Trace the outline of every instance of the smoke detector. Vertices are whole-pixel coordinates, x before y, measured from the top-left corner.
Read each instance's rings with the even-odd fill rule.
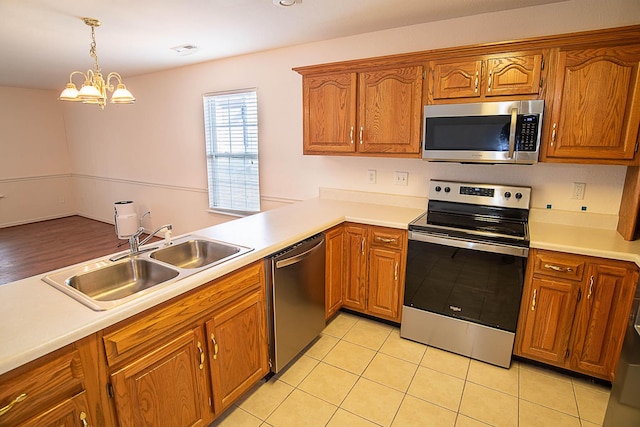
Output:
[[[183,56],[189,55],[197,52],[198,51],[198,47],[194,45],[190,44],[186,44],[184,45],[178,46],[170,48],[170,49],[175,51],[178,55]]]
[[[303,0],[272,0],[274,5],[282,7],[289,7],[293,6],[297,3],[299,3]]]

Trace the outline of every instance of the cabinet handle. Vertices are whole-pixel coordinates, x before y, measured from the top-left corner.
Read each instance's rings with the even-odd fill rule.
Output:
[[[475,79],[475,85],[474,92],[477,93],[478,91],[479,76],[479,72],[477,71],[476,70]]]
[[[490,93],[491,91],[492,79],[492,75],[493,71],[491,70],[490,69],[489,74],[487,89],[487,92]]]
[[[537,289],[534,289],[532,301],[531,307],[531,311],[535,311],[536,300],[537,294]]]
[[[202,345],[198,340],[197,345],[199,352],[199,367],[202,371],[204,367],[204,357],[205,359],[204,352],[202,346]]]
[[[350,143],[353,144],[354,144],[353,134],[354,132],[354,126],[351,126],[350,131]]]
[[[5,414],[11,410],[17,403],[21,402],[26,399],[27,395],[27,394],[23,393],[18,396],[10,403],[4,407],[0,408],[0,416],[4,415]]]
[[[365,253],[365,241],[364,236],[361,240],[361,253],[363,257]]]
[[[557,125],[558,124],[554,123],[552,129],[551,146],[555,146],[554,145],[556,138],[556,133]]]
[[[86,413],[85,412],[81,412],[79,416],[80,420],[81,420],[82,424],[83,427],[89,427],[89,425],[86,419],[87,417]]]
[[[360,146],[361,145],[363,144],[363,128],[361,125],[359,135]]]
[[[211,333],[211,337],[210,335],[214,348],[214,352],[213,356],[214,360],[217,359],[218,351],[218,345],[215,338],[214,333]]]
[[[398,273],[399,265],[397,261],[395,264],[394,276],[394,280],[397,281],[398,281]]]
[[[594,280],[594,276],[592,275],[590,278],[589,284],[589,288],[587,298],[588,301],[592,295],[593,291]]]
[[[555,265],[549,264],[544,264],[544,268],[553,270],[559,272],[571,272],[572,270],[572,268],[568,267],[560,267]]]
[[[397,241],[397,239],[393,238],[385,238],[378,236],[376,237],[376,241],[386,243],[396,243]]]

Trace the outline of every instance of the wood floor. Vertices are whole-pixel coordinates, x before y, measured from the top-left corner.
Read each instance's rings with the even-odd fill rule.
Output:
[[[77,263],[104,256],[127,249],[128,241],[116,238],[114,225],[77,216],[71,216],[64,218],[5,228],[0,228],[0,285]]]

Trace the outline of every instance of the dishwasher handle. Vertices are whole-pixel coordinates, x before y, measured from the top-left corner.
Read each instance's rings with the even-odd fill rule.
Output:
[[[306,251],[291,257],[276,261],[275,264],[276,269],[285,267],[300,262],[309,256],[320,248],[324,242],[324,239],[320,239],[320,241],[314,246]]]

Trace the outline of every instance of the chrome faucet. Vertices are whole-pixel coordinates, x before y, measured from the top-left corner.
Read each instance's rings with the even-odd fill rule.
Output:
[[[150,250],[157,249],[157,247],[140,250],[140,246],[144,245],[147,241],[151,239],[154,235],[164,229],[168,232],[172,230],[172,224],[165,224],[152,232],[145,238],[141,241],[139,241],[139,236],[146,230],[142,227],[139,227],[135,233],[129,237],[129,243],[130,249],[128,253],[117,255],[110,258],[111,261],[117,261],[124,258],[128,256],[133,256]]]

